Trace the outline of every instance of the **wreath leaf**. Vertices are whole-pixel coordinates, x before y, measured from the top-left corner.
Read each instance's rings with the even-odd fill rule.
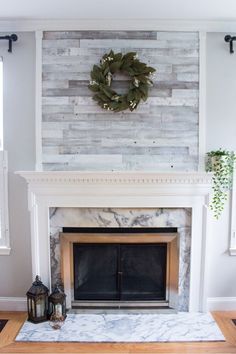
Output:
[[[120,69],[120,68],[122,64],[122,62],[120,61],[116,61],[118,62],[113,62],[110,66],[110,72],[113,74]]]

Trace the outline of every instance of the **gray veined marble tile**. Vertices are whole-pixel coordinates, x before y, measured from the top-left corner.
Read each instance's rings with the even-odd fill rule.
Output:
[[[224,341],[225,339],[222,333],[211,315],[207,313],[179,313],[177,314],[83,314],[68,314],[67,318],[63,327],[59,330],[53,330],[50,326],[48,322],[39,324],[33,324],[29,322],[25,322],[18,335],[15,341],[27,341],[32,342],[36,341],[43,342],[181,342]]]
[[[179,310],[184,311],[188,311],[189,289],[190,263],[191,235],[191,210],[179,208],[175,209],[148,209],[108,208],[58,208],[53,210],[53,214],[50,220],[50,232],[53,243],[51,240],[51,259],[53,268],[52,271],[52,284],[55,284],[57,277],[60,276],[60,258],[59,233],[63,227],[177,227],[180,235],[180,262],[179,266],[180,270],[179,275]]]

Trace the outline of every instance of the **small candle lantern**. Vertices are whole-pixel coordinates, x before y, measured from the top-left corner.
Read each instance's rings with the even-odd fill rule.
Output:
[[[55,315],[58,319],[60,317],[64,319],[65,321],[66,315],[66,296],[65,294],[60,287],[58,283],[50,296],[49,297],[49,313],[52,318],[52,316],[55,317]]]
[[[49,290],[48,289],[41,281],[39,276],[36,276],[36,278],[31,287],[28,291],[26,295],[27,295],[28,318],[28,321],[35,323],[39,323],[42,322],[47,321],[48,309],[48,294]]]

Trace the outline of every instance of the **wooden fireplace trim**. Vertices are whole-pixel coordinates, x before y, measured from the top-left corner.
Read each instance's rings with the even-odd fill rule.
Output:
[[[67,308],[71,308],[73,297],[74,282],[73,281],[73,243],[124,243],[129,244],[136,243],[167,243],[167,287],[169,307],[177,309],[178,305],[178,292],[179,270],[179,233],[142,233],[138,234],[128,233],[106,233],[108,234],[100,233],[62,233],[60,235],[61,263],[61,274],[65,292],[67,295]]]

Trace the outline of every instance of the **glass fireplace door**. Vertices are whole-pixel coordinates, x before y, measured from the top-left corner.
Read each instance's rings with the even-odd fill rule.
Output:
[[[75,300],[91,300],[100,301],[104,300],[139,301],[153,300],[157,301],[166,299],[166,276],[167,254],[167,245],[159,243],[157,244],[73,244],[74,266],[74,296]]]
[[[137,300],[141,301],[150,300],[166,300],[166,244],[157,244],[153,245],[145,244],[139,244],[137,245],[121,245],[121,300]]]
[[[117,268],[119,248],[119,245],[97,244],[74,244],[74,296],[75,300],[119,300],[118,286],[117,281]]]

